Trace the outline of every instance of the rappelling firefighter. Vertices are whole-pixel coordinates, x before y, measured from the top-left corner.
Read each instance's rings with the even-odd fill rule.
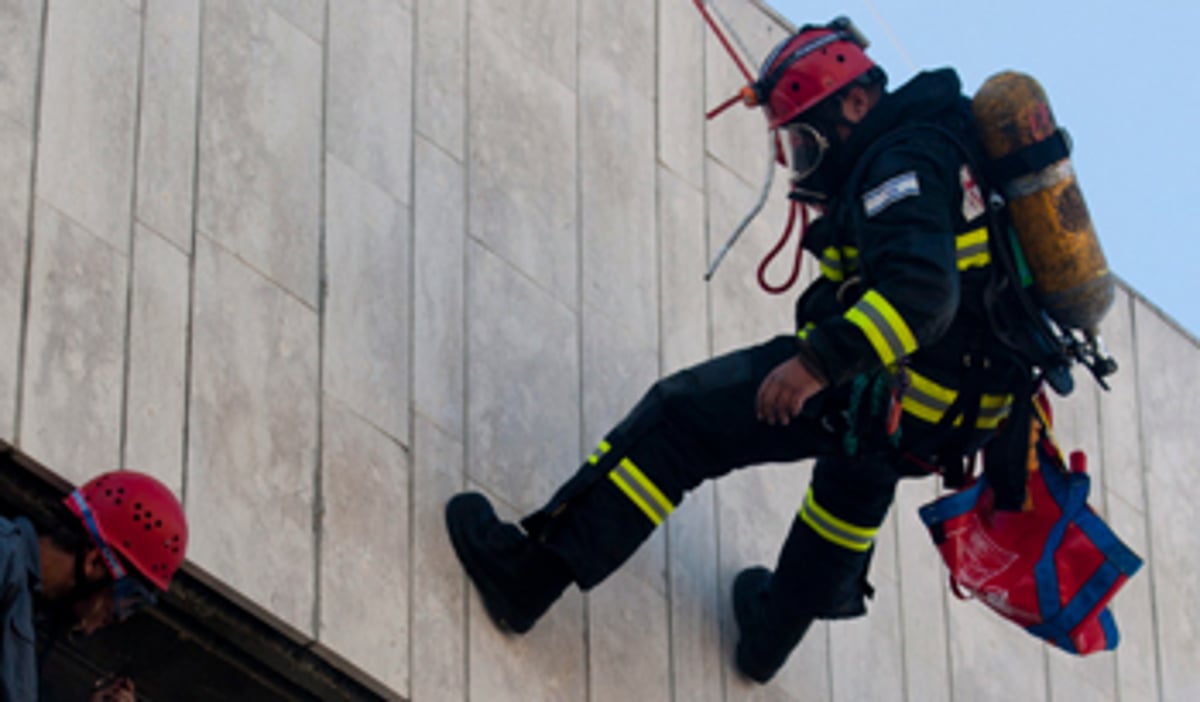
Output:
[[[1036,369],[998,340],[987,308],[996,273],[989,243],[989,203],[979,165],[986,157],[958,77],[951,68],[924,72],[889,93],[886,73],[864,54],[865,41],[849,22],[841,18],[827,25],[804,27],[770,53],[750,93],[767,115],[791,175],[791,199],[823,212],[808,229],[803,246],[820,261],[821,275],[797,301],[794,331],[700,364],[658,381],[544,506],[515,524],[501,522],[483,495],[463,492],[446,505],[447,526],[454,548],[497,626],[514,633],[527,632],[570,584],[590,590],[620,566],[702,481],[757,464],[816,458],[811,480],[773,569],[757,566],[740,571],[732,587],[738,633],[735,664],[748,678],[765,683],[778,671],[814,620],[860,617],[872,592],[867,575],[878,532],[893,501],[898,479],[941,473],[949,480],[962,475],[965,457],[1011,445],[1026,451]],[[1019,476],[996,484],[998,507],[1018,508],[1024,497]]]

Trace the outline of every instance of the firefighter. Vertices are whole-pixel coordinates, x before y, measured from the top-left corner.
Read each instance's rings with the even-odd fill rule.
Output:
[[[871,590],[866,577],[875,539],[901,477],[928,475],[931,467],[952,471],[989,441],[1014,408],[1014,397],[1030,398],[1030,367],[1000,351],[986,320],[983,293],[990,270],[986,205],[970,164],[983,157],[958,77],[951,68],[922,73],[890,93],[885,72],[864,54],[865,42],[849,22],[841,18],[827,25],[807,26],[781,43],[765,62],[754,91],[777,131],[792,178],[791,197],[823,210],[806,235],[805,246],[820,260],[822,276],[801,295],[796,307],[796,331],[706,362],[658,381],[544,507],[515,524],[501,522],[484,496],[474,493],[457,494],[446,506],[447,527],[455,550],[495,623],[510,632],[526,632],[571,583],[588,590],[613,573],[699,483],[754,464],[816,458],[811,481],[773,569],[754,567],[741,571],[733,585],[734,611],[739,630],[735,665],[751,679],[764,684],[776,673],[814,620],[862,616]]]
[[[158,592],[164,592],[184,559],[187,541],[187,522],[179,502],[167,488],[150,476],[131,471],[116,471],[99,475],[68,495],[58,510],[55,527],[38,534],[27,518],[0,519],[0,611],[5,630],[0,635],[0,702],[19,702],[38,699],[34,612],[84,635],[123,620],[141,608],[154,603]],[[94,692],[93,699],[130,699],[134,693],[131,681],[119,679]]]

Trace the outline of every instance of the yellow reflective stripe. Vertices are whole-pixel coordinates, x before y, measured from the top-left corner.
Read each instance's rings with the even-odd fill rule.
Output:
[[[859,252],[857,248],[849,247],[840,248],[834,247],[827,247],[822,251],[819,262],[822,275],[835,282],[840,282],[845,279],[847,274],[856,269]]]
[[[637,467],[628,457],[621,459],[620,464],[609,472],[609,477],[651,520],[656,526],[674,511],[674,506],[666,497]]]
[[[614,470],[609,472],[609,477],[617,486],[652,522],[656,526],[662,523],[663,519],[618,473]]]
[[[880,294],[872,288],[845,315],[846,319],[860,328],[886,367],[893,364],[899,359],[911,354],[919,347],[907,324],[891,304]]]
[[[815,323],[809,322],[801,329],[797,332],[797,336],[802,340],[807,338],[808,333],[816,327]]]
[[[989,429],[995,429],[1012,411],[1013,395],[984,395],[981,400],[981,409],[977,424],[978,428]]]
[[[988,246],[988,230],[985,226],[960,235],[956,237],[957,263],[958,269],[962,271],[990,264],[990,252]]]
[[[907,369],[910,384],[903,396],[901,402],[903,409],[910,414],[927,422],[936,424],[941,420],[958,395],[957,391],[943,386],[911,369]],[[975,427],[982,429],[994,429],[1011,413],[1013,396],[984,394],[980,400],[980,410]],[[961,426],[963,417],[959,416],[954,420],[954,426]]]
[[[596,465],[603,456],[611,450],[611,445],[606,441],[600,441],[597,451],[588,456],[587,460],[589,464]]]
[[[901,404],[906,411],[930,423],[937,423],[944,415],[957,396],[957,392],[944,387],[909,369],[908,373],[910,384],[902,397]]]
[[[857,526],[836,517],[816,503],[810,486],[799,514],[802,520],[820,536],[834,544],[853,551],[864,552],[870,548],[879,529]]]

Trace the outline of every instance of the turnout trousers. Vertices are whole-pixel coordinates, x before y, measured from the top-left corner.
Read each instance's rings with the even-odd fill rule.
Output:
[[[543,508],[521,520],[525,530],[565,560],[583,590],[597,585],[627,559],[671,513],[687,493],[704,481],[753,464],[817,458],[810,485],[781,551],[771,587],[788,592],[798,614],[828,618],[852,617],[865,613],[864,596],[871,594],[866,575],[875,535],[892,502],[902,468],[884,456],[850,458],[843,453],[841,436],[821,420],[839,407],[836,388],[813,399],[825,408],[819,412],[806,411],[786,426],[770,425],[756,418],[756,394],[762,380],[779,364],[795,355],[795,338],[782,336],[757,346],[739,350],[660,379]]]

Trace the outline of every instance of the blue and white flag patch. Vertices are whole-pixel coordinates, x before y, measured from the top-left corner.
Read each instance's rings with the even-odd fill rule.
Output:
[[[898,201],[911,197],[918,196],[920,192],[919,180],[915,171],[909,171],[893,177],[889,179],[865,194],[862,199],[865,212],[868,217],[873,217]]]

